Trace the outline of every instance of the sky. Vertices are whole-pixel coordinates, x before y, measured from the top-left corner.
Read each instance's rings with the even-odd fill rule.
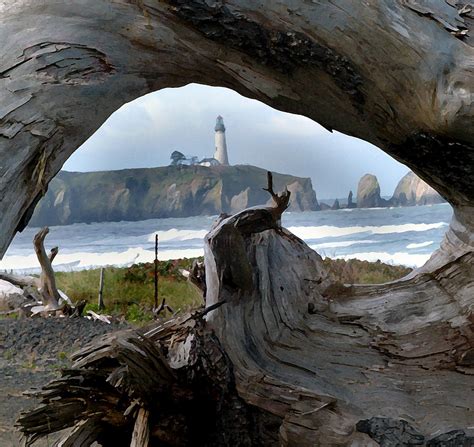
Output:
[[[350,189],[356,192],[359,179],[368,172],[378,177],[382,195],[391,196],[399,180],[408,172],[408,168],[367,142],[335,132],[331,133],[315,122],[305,117],[278,111],[258,101],[246,98],[229,89],[192,84],[185,87],[164,89],[147,95],[125,105],[118,110],[72,155],[62,169],[70,171],[90,171],[162,166],[170,164],[170,154],[175,150],[201,158],[214,156],[214,129],[216,117],[221,114],[224,118],[230,164],[251,164],[276,172],[311,178],[315,190],[319,199],[346,198]]]

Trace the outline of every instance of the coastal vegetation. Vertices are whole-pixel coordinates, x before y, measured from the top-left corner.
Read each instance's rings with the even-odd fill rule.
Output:
[[[147,322],[153,319],[154,291],[154,263],[137,264],[127,268],[111,267],[104,269],[104,296],[105,308],[103,313],[135,323]],[[181,271],[190,269],[193,260],[189,259],[162,261],[158,262],[158,292],[160,301],[165,298],[167,304],[176,312],[184,312],[200,306],[204,303],[201,292],[184,277]],[[97,301],[100,273],[100,269],[91,269],[86,270],[56,273],[58,287],[63,291],[76,303],[84,299],[87,303],[85,309],[99,312]],[[170,315],[168,310],[163,316]]]
[[[153,320],[154,268],[153,263],[141,263],[126,268],[110,267],[105,269],[104,299],[106,306],[104,313],[138,324]],[[194,259],[179,259],[181,260],[160,261],[158,265],[159,279],[159,294],[160,300],[164,298],[171,308],[176,312],[184,312],[202,306],[204,302],[200,291],[186,280],[181,271],[190,269]],[[373,263],[354,259],[347,260],[326,258],[323,263],[334,275],[338,281],[347,284],[374,284],[388,282],[398,279],[408,274],[412,270],[406,267],[386,264],[379,261]],[[75,302],[83,300],[87,302],[85,311],[90,310],[98,312],[97,297],[100,274],[100,269],[90,269],[86,270],[56,273],[58,287],[63,291]],[[196,259],[202,262],[202,257]],[[165,316],[171,314],[167,312]]]

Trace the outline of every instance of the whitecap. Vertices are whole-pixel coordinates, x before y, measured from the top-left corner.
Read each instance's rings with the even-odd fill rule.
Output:
[[[154,242],[156,233],[158,235],[160,242],[169,241],[182,241],[196,239],[203,239],[209,231],[204,229],[202,230],[182,230],[174,228],[169,230],[155,232],[148,236],[148,242]]]
[[[379,260],[385,263],[395,265],[403,265],[409,267],[419,267],[425,264],[432,254],[411,254],[404,252],[389,253],[385,252],[362,252],[360,253],[355,253],[347,255],[335,256],[335,258],[348,260],[349,259],[356,259],[364,261],[373,262]]]
[[[448,226],[448,223],[444,222],[436,222],[438,223],[427,224],[423,223],[419,224],[415,224],[411,223],[396,225],[370,226],[362,226],[340,227],[326,225],[320,226],[298,226],[290,227],[287,229],[303,240],[310,240],[331,237],[338,237],[361,233],[376,234],[386,234],[412,232],[421,232]]]
[[[434,244],[434,241],[425,241],[427,242],[417,243],[412,243],[407,245],[406,248],[409,249],[413,249],[426,247],[431,245]]]
[[[63,254],[58,254],[55,259],[53,268],[57,271],[82,270],[82,269],[106,266],[112,266],[125,267],[137,263],[152,262],[154,259],[154,251],[144,249],[140,247],[134,247],[122,252],[107,252],[101,253],[79,252]],[[40,267],[36,255],[32,254],[27,256],[5,256],[0,263],[0,270],[29,271],[39,271]],[[178,249],[160,250],[158,258],[162,260],[197,257],[203,255],[203,248],[197,249]]]
[[[311,248],[315,250],[322,249],[331,248],[335,248],[348,247],[357,244],[370,244],[377,243],[377,241],[371,240],[350,240],[348,241],[338,241],[315,244],[310,245]]]

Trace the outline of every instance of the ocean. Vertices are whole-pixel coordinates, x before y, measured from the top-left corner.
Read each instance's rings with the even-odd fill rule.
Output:
[[[452,208],[447,204],[398,208],[363,209],[294,213],[284,213],[282,221],[283,225],[306,242],[324,257],[376,261],[413,267],[421,266],[439,246],[452,217]],[[83,269],[109,265],[126,266],[141,262],[151,262],[154,258],[154,237],[157,232],[159,236],[159,256],[161,260],[201,256],[203,252],[203,239],[216,217],[212,215],[184,218],[153,219],[134,222],[111,222],[50,227],[50,233],[46,239],[46,249],[59,245],[59,253],[54,262],[55,271],[65,271]],[[18,273],[34,273],[39,271],[39,265],[33,250],[32,239],[38,228],[28,228],[16,236],[0,264],[0,270],[14,271]]]

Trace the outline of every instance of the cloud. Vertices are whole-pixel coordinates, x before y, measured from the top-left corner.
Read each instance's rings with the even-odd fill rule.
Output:
[[[170,88],[146,95],[120,108],[66,163],[65,169],[81,171],[116,169],[167,165],[172,151],[177,149],[186,154],[201,157],[212,156],[214,149],[214,127],[216,115],[224,115],[230,160],[234,164],[253,164],[267,169],[311,178],[319,197],[345,197],[350,189],[356,192],[358,180],[367,172],[377,175],[381,186],[382,194],[391,195],[398,180],[409,170],[369,143],[336,132],[332,133],[308,118],[278,111],[257,101],[246,98],[229,89],[192,84],[181,88]]]
[[[301,137],[316,137],[322,135],[331,134],[325,128],[306,117],[282,112],[276,112],[271,117],[268,123],[268,130],[274,133],[281,134],[289,137],[291,136],[300,138]]]

